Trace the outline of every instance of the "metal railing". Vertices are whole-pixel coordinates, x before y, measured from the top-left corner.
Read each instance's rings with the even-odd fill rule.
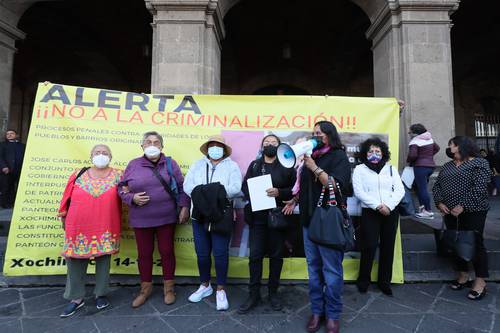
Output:
[[[494,149],[497,136],[500,134],[500,115],[476,115],[474,121],[475,129],[476,143],[478,144],[479,148],[488,150],[490,149]]]

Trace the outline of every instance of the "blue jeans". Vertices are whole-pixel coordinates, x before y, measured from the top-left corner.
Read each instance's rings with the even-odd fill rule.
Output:
[[[430,175],[433,173],[434,167],[414,167],[415,182],[417,189],[417,195],[421,206],[423,205],[427,211],[431,211],[430,197],[428,191],[427,187]]]
[[[326,315],[327,319],[339,320],[342,309],[343,273],[342,261],[344,256],[343,252],[333,249],[318,245],[308,238],[308,229],[304,227],[303,230],[304,246],[308,268],[309,282],[309,296],[311,304],[311,312],[316,315]]]
[[[495,186],[497,190],[497,195],[500,196],[500,176],[494,176],[493,178]]]
[[[230,236],[226,236],[206,231],[203,225],[193,220],[192,224],[195,249],[197,256],[197,261],[201,282],[209,282],[211,278],[211,257],[212,251],[214,257],[217,285],[226,286],[227,275],[228,269]]]

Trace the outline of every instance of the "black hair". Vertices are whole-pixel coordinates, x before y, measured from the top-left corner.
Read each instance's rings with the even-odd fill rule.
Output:
[[[344,149],[344,147],[342,143],[338,132],[337,129],[333,123],[329,121],[320,121],[316,123],[315,123],[314,127],[319,126],[321,130],[328,138],[329,145],[334,149]]]
[[[462,161],[467,159],[471,157],[479,157],[480,155],[479,147],[476,144],[471,138],[464,136],[455,136],[449,140],[448,145],[452,143],[458,147],[458,152]]]
[[[376,137],[375,137],[367,139],[360,144],[360,150],[357,154],[357,158],[364,164],[367,160],[367,154],[370,149],[371,146],[379,147],[381,149],[382,155],[382,160],[385,161],[389,161],[390,159],[390,152],[387,143]]]
[[[10,128],[6,130],[5,133],[9,132],[10,131],[16,133],[17,136],[18,132],[14,129]]]
[[[281,144],[281,140],[280,139],[277,135],[273,134],[269,134],[265,136],[264,136],[261,142],[261,149],[263,146],[263,144],[266,139],[266,138],[271,137],[273,137],[277,139],[278,143],[278,145]]]
[[[415,134],[419,135],[424,133],[428,131],[427,130],[422,124],[418,123],[410,126],[410,131]]]

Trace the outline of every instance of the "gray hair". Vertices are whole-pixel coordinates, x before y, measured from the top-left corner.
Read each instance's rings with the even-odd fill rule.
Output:
[[[93,147],[91,150],[91,158],[93,154],[95,149],[100,148],[98,147],[103,147],[107,149],[111,158],[112,154],[111,150],[108,145],[104,144],[98,144],[94,146]]]
[[[144,146],[144,143],[149,136],[156,136],[156,138],[160,141],[162,148],[163,146],[163,138],[158,132],[154,131],[149,131],[145,133],[144,132],[143,137],[142,143]]]

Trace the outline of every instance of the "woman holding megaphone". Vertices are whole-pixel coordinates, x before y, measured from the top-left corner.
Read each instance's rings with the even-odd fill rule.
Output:
[[[340,326],[339,321],[342,308],[343,270],[342,265],[343,251],[317,244],[310,240],[308,236],[308,228],[315,209],[319,201],[323,186],[327,186],[330,176],[340,186],[340,190],[345,194],[351,180],[351,167],[336,127],[330,121],[320,121],[314,125],[313,136],[319,144],[313,150],[311,156],[305,155],[304,163],[298,173],[298,179],[294,191],[296,195],[293,200],[287,202],[284,212],[290,215],[298,202],[300,206],[300,218],[303,228],[304,247],[308,266],[309,284],[309,293],[312,314],[307,323],[307,332],[314,332],[318,331],[322,321],[326,319],[326,332],[338,332]],[[327,200],[327,195],[323,199]]]
[[[260,290],[263,266],[264,255],[269,255],[269,270],[268,291],[269,301],[273,310],[278,311],[283,308],[277,295],[283,263],[283,250],[290,217],[284,215],[281,211],[284,206],[283,202],[292,198],[292,188],[296,180],[294,168],[286,168],[280,164],[277,158],[277,150],[281,140],[274,133],[264,137],[261,143],[262,156],[250,163],[243,182],[242,190],[249,203],[245,208],[245,220],[249,226],[249,245],[250,249],[249,264],[250,278],[249,289],[250,293],[248,299],[237,309],[240,314],[246,313],[256,306],[261,300]],[[251,207],[252,203],[249,194],[247,180],[254,177],[258,177],[267,174],[271,175],[273,188],[267,189],[267,196],[275,198],[277,208],[252,212]]]

